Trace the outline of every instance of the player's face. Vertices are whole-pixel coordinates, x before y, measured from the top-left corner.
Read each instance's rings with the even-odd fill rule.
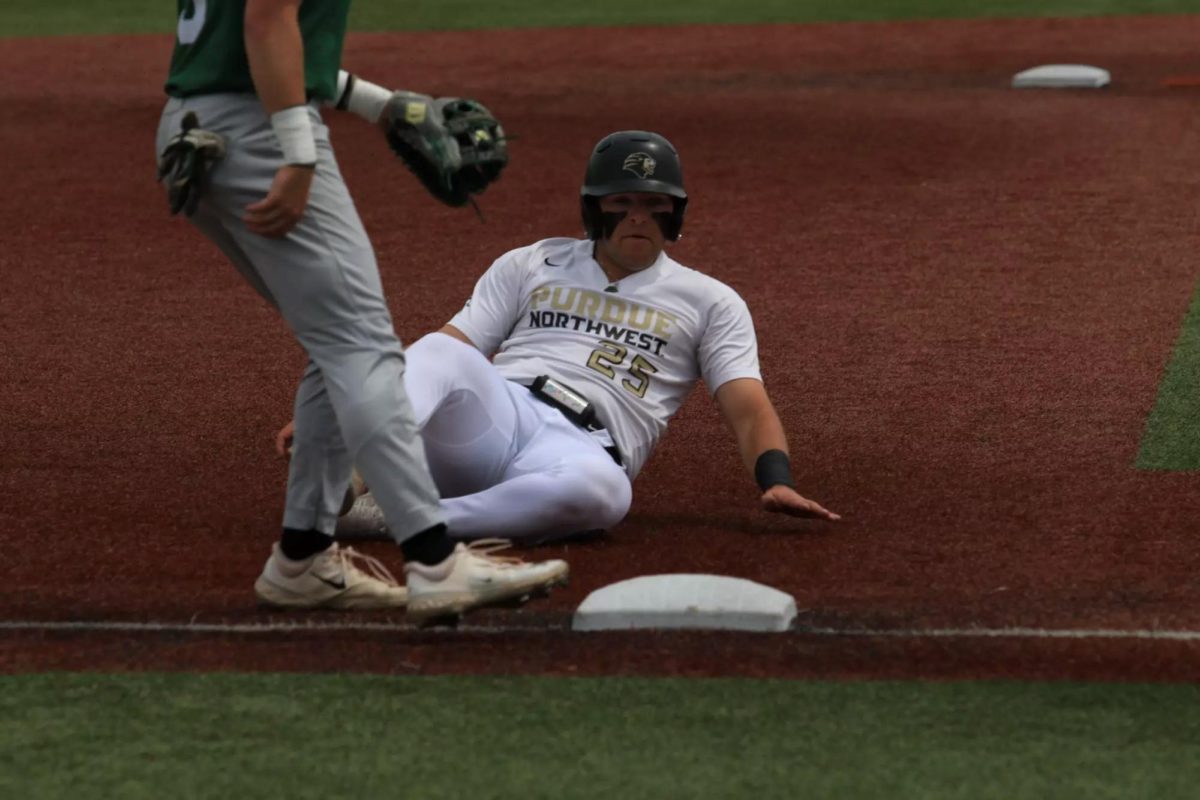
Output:
[[[674,206],[670,195],[655,193],[625,193],[599,197],[600,210],[607,214],[625,214],[610,236],[599,241],[598,245],[612,261],[627,271],[636,271],[647,268],[653,264],[665,246],[665,237],[654,215],[661,213],[672,213]]]

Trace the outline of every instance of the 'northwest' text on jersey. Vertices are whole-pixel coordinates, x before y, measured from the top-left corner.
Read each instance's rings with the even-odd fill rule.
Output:
[[[712,277],[679,264],[663,253],[651,267],[621,279],[610,292],[611,284],[592,255],[593,241],[557,238],[512,251],[499,258],[480,279],[468,304],[449,322],[486,354],[494,356],[494,365],[506,379],[525,384],[544,374],[559,379],[587,396],[621,451],[631,479],[636,476],[674,413],[700,378],[713,393],[727,381],[742,378],[761,380],[754,329],[747,305],[733,289]]]
[[[178,19],[175,45],[165,89],[168,95],[176,97],[217,93],[251,93],[255,91],[244,47],[245,0],[177,0]],[[337,73],[340,65],[350,0],[305,0],[299,7],[299,20],[304,49],[306,93],[310,99],[333,100],[336,90]]]

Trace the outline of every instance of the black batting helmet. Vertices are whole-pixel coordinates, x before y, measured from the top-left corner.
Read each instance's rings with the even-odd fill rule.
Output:
[[[629,192],[648,192],[666,194],[674,199],[673,212],[658,221],[667,240],[674,241],[679,237],[687,201],[678,153],[666,138],[656,133],[643,131],[621,131],[606,136],[595,147],[589,160],[581,192],[581,210],[584,227],[589,238],[594,240],[610,234],[599,208],[598,197]]]

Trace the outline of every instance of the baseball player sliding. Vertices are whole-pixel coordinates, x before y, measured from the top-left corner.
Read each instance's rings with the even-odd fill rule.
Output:
[[[260,602],[280,608],[407,608],[418,623],[525,596],[566,579],[567,565],[559,560],[533,564],[494,555],[495,543],[461,544],[448,535],[445,513],[428,470],[403,380],[404,359],[381,288],[375,256],[337,166],[319,108],[335,104],[380,125],[390,145],[436,198],[460,206],[498,177],[507,159],[502,130],[486,109],[473,101],[386,90],[338,70],[350,0],[178,0],[177,38],[166,86],[169,97],[158,128],[159,174],[167,188],[171,212],[185,211],[194,225],[227,255],[251,286],[278,309],[310,359],[294,401],[297,436],[289,475],[282,533],[254,587]],[[406,586],[400,586],[379,562],[338,546],[332,539],[339,509],[356,463],[405,555]]]
[[[711,390],[762,493],[764,510],[833,521],[841,517],[794,491],[784,430],[761,381],[753,323],[745,303],[728,285],[670,259],[664,248],[680,236],[687,200],[679,158],[671,143],[656,133],[625,131],[605,136],[591,154],[580,196],[586,240],[551,238],[505,254],[482,275],[465,307],[440,331],[423,337],[408,349],[405,383],[451,535],[468,538],[498,535],[535,540],[610,527],[625,517],[631,503],[631,485],[673,415],[701,377]],[[370,526],[379,514],[367,495],[354,504],[355,527]],[[290,424],[276,436],[282,453],[293,430]]]

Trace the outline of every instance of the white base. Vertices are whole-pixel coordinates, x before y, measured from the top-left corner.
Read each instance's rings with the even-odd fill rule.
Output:
[[[592,592],[576,610],[572,628],[578,631],[648,629],[704,629],[779,632],[788,630],[797,613],[793,596],[770,587],[747,580],[725,576],[701,574],[671,574],[640,577],[612,584]]]
[[[1019,72],[1013,77],[1012,84],[1013,88],[1100,88],[1110,83],[1109,71],[1093,66],[1070,64],[1051,64],[1036,67]]]

